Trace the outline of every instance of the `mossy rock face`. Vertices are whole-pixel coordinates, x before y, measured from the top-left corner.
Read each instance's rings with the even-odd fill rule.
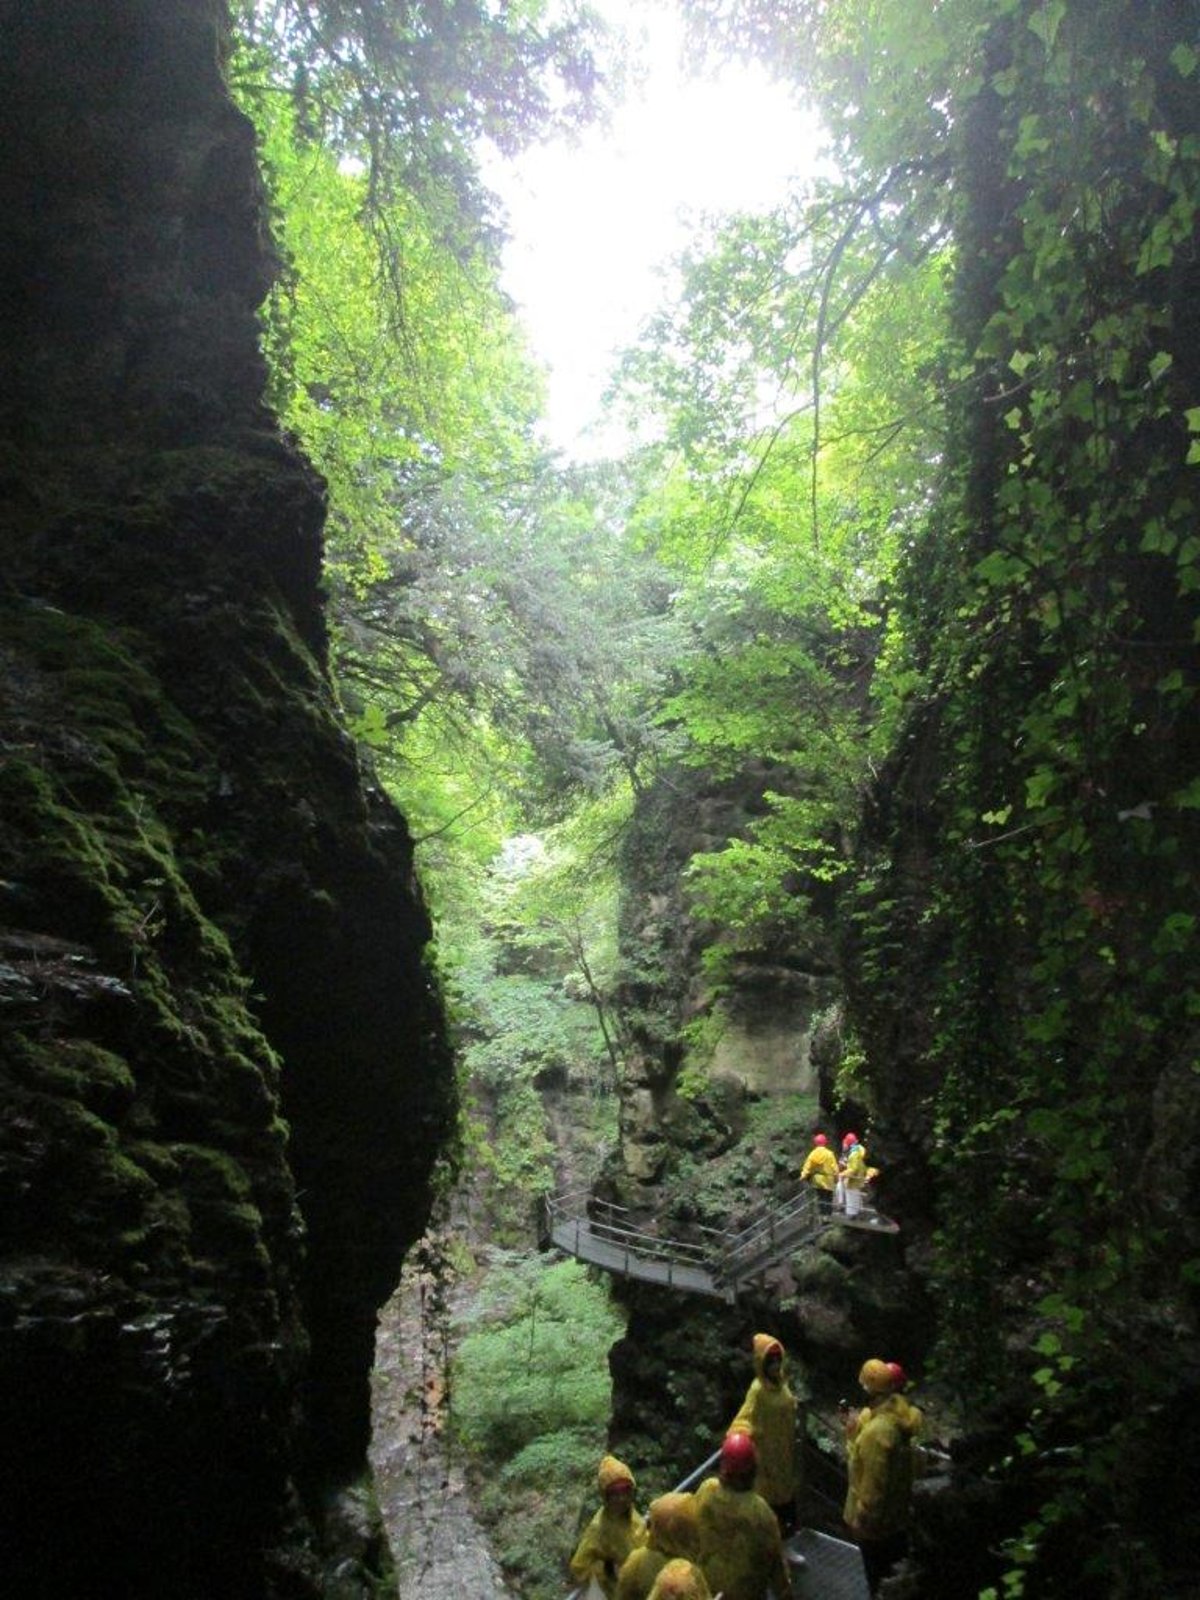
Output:
[[[357,1476],[365,1460],[374,1320],[428,1214],[430,1171],[453,1120],[453,1079],[424,949],[429,934],[404,823],[362,769],[329,685],[321,591],[323,487],[265,413],[255,309],[270,279],[252,132],[221,81],[229,9],[219,0],[0,0],[0,171],[12,226],[0,269],[0,327],[12,376],[0,396],[0,557],[7,582],[0,614],[0,1200],[6,1255],[0,1285],[0,1432],[7,1525],[19,1535],[4,1574],[14,1594],[312,1596],[322,1587],[308,1518],[327,1484]]]
[[[305,1343],[299,1308],[300,1226],[284,1145],[277,1135],[279,1061],[248,1008],[248,985],[225,935],[202,914],[175,843],[174,794],[166,780],[177,765],[184,796],[206,764],[204,745],[126,644],[99,625],[46,606],[24,606],[5,615],[6,677],[20,687],[1,729],[15,757],[0,776],[0,959],[17,980],[3,1008],[5,1121],[0,1131],[0,1197],[9,1252],[1,1339],[12,1384],[2,1427],[6,1440],[43,1440],[46,1452],[27,1450],[15,1515],[32,1526],[50,1503],[89,1535],[74,1554],[70,1537],[57,1552],[64,1580],[84,1582],[86,1559],[132,1573],[134,1592],[153,1563],[169,1571],[196,1539],[181,1527],[180,1487],[195,1484],[198,1462],[229,1452],[233,1476],[202,1499],[211,1526],[233,1550],[248,1496],[262,1510],[285,1495],[281,1474]],[[89,1465],[74,1495],[56,1448]],[[248,1415],[267,1419],[260,1439],[248,1432]]]

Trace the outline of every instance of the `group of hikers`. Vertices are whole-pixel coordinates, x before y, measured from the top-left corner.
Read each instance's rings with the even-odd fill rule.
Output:
[[[610,1454],[601,1461],[598,1480],[601,1505],[588,1524],[570,1561],[570,1569],[586,1600],[794,1600],[792,1570],[804,1567],[804,1557],[784,1544],[795,1530],[800,1482],[797,1457],[797,1400],[785,1376],[785,1353],[778,1339],[760,1332],[753,1339],[755,1376],[721,1444],[716,1475],[704,1480],[693,1493],[672,1492],[651,1501],[645,1520],[635,1508],[635,1481],[627,1466]],[[903,1396],[907,1378],[898,1363],[872,1358],[863,1363],[858,1378],[866,1403],[842,1412],[849,1479],[843,1519],[860,1549],[871,1595],[904,1553],[916,1453],[913,1445],[923,1414]]]
[[[830,1147],[827,1136],[822,1132],[815,1133],[812,1146],[801,1169],[800,1178],[814,1187],[824,1207],[831,1210],[843,1210],[848,1218],[854,1218],[861,1212],[866,1191],[877,1174],[877,1169],[868,1165],[866,1148],[856,1132],[848,1131],[842,1138],[840,1159]]]

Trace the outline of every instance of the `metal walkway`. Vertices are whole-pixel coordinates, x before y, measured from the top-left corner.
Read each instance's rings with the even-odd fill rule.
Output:
[[[830,1228],[845,1226],[877,1233],[898,1233],[898,1225],[867,1206],[854,1218],[822,1208],[816,1189],[806,1185],[783,1201],[762,1206],[737,1230],[719,1230],[696,1225],[688,1238],[670,1238],[633,1224],[633,1215],[627,1209],[593,1199],[587,1190],[545,1199],[546,1238],[565,1253],[616,1274],[734,1303],[740,1289],[801,1245],[812,1240]]]
[[[557,1248],[579,1259],[619,1275],[721,1299],[730,1299],[727,1289],[718,1283],[714,1268],[726,1235],[722,1231],[697,1227],[695,1240],[669,1239],[631,1225],[631,1213],[624,1208],[591,1199],[589,1190],[563,1196],[547,1197],[545,1204],[549,1238]]]
[[[805,1565],[790,1567],[794,1600],[869,1600],[869,1590],[861,1553],[857,1545],[811,1529],[803,1529],[787,1541],[786,1550],[803,1556]]]

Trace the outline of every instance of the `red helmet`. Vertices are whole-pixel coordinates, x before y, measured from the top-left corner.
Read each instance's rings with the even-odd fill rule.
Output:
[[[858,1135],[853,1132],[847,1132],[843,1138],[842,1143],[842,1148],[847,1149],[859,1142]]]
[[[750,1435],[744,1432],[730,1432],[724,1438],[720,1452],[720,1471],[736,1474],[750,1473],[757,1469],[757,1454],[754,1442]]]
[[[907,1375],[899,1362],[890,1361],[885,1364],[892,1375],[894,1391],[901,1392],[907,1384]]]
[[[827,1145],[828,1141],[826,1135],[822,1133],[816,1133],[813,1139],[814,1145],[823,1147]]]

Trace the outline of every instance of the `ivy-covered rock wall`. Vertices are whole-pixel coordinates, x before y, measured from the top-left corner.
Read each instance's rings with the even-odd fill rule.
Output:
[[[959,87],[953,146],[959,258],[955,336],[945,367],[956,394],[939,515],[911,563],[904,611],[921,649],[929,692],[912,714],[864,824],[846,951],[853,1019],[864,1043],[881,1123],[906,1143],[917,1189],[935,1196],[936,1232],[927,1281],[938,1314],[936,1372],[961,1405],[973,1482],[1006,1496],[1000,1536],[930,1545],[921,1594],[962,1595],[988,1579],[1008,1593],[1114,1596],[1194,1593],[1198,1581],[1186,1463],[1173,1447],[1197,1422],[1200,1255],[1198,1016],[1200,508],[1194,436],[1200,423],[1200,110],[1195,6],[1149,3],[993,7]]]
[[[265,412],[255,312],[272,275],[250,126],[231,104],[222,75],[229,17],[221,0],[4,0],[0,5],[0,328],[7,376],[0,394],[0,1099],[0,1369],[6,1584],[17,1594],[217,1595],[316,1594],[323,1586],[312,1533],[327,1491],[363,1470],[375,1315],[427,1217],[432,1165],[452,1126],[453,1092],[438,1000],[422,955],[429,933],[404,822],[373,784],[342,724],[328,677],[320,585],[323,488]]]

